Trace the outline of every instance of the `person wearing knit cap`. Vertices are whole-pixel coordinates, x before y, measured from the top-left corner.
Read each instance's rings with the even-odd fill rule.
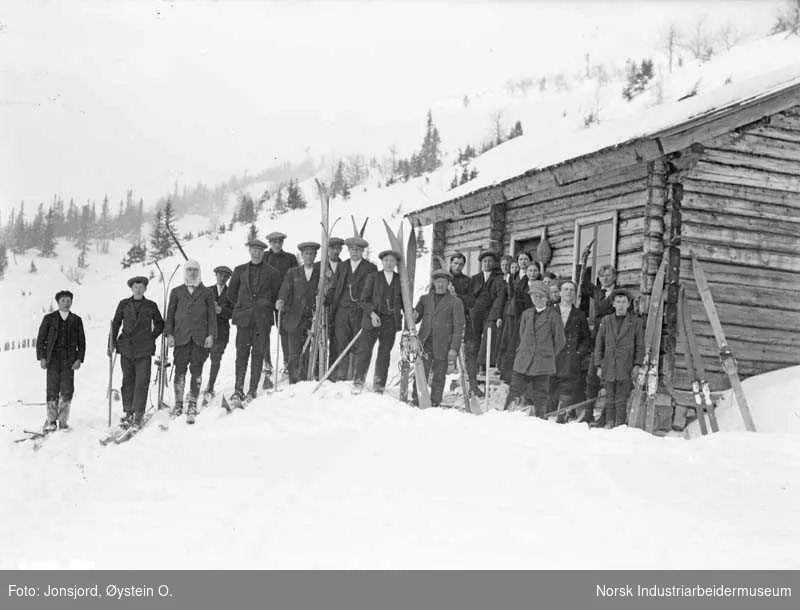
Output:
[[[127,283],[132,294],[119,302],[111,323],[111,334],[108,350],[109,358],[115,350],[119,354],[122,377],[121,394],[123,413],[120,423],[121,427],[141,426],[146,408],[152,368],[152,359],[156,352],[156,340],[164,331],[164,321],[157,304],[144,296],[149,280],[143,276],[137,276],[129,279]]]
[[[82,319],[71,311],[73,293],[67,290],[61,290],[54,296],[59,309],[44,316],[39,327],[36,344],[36,356],[41,368],[46,370],[46,420],[42,429],[45,434],[53,431],[57,427],[64,429],[68,427],[68,421],[74,390],[74,374],[81,366],[85,358],[86,344]]]
[[[396,269],[401,257],[397,251],[385,250],[379,254],[383,269],[369,276],[362,291],[361,298],[363,312],[361,343],[358,360],[355,364],[354,383],[354,391],[359,392],[363,387],[370,363],[374,345],[378,341],[378,347],[373,378],[373,390],[378,393],[383,393],[387,382],[391,351],[396,339],[396,335],[402,328],[403,301],[399,274]]]
[[[217,336],[217,320],[216,305],[213,292],[202,284],[200,264],[194,260],[188,260],[184,266],[184,284],[173,288],[170,294],[165,325],[168,346],[173,349],[174,401],[172,416],[182,415],[187,367],[191,376],[188,395],[187,423],[193,423],[197,410],[197,401],[200,390],[202,369]]]
[[[565,345],[565,339],[563,325],[558,312],[552,307],[548,306],[548,293],[544,283],[538,280],[532,280],[529,289],[533,306],[523,312],[520,321],[520,342],[514,362],[513,374],[505,406],[506,410],[524,396],[530,385],[533,401],[533,409],[530,414],[544,419],[548,402],[551,376],[556,375],[556,357]]]
[[[281,284],[280,272],[264,261],[264,248],[249,246],[250,262],[235,266],[229,285],[227,296],[232,312],[232,323],[237,327],[236,342],[235,391],[231,398],[234,406],[243,406],[245,377],[250,363],[250,381],[248,395],[251,399],[257,395],[267,344],[267,338],[274,320],[273,309]]]
[[[482,396],[482,392],[478,388],[476,374],[481,365],[485,363],[487,328],[493,326],[493,336],[499,334],[502,323],[502,315],[505,303],[506,291],[502,275],[497,268],[497,255],[491,251],[484,251],[479,257],[481,270],[470,279],[469,291],[472,303],[469,314],[474,340],[471,344],[465,344],[465,352],[471,392],[478,396]],[[494,353],[490,352],[490,364],[496,360]],[[488,377],[489,371],[485,371]]]
[[[354,236],[345,240],[349,254],[349,260],[338,265],[337,270],[331,281],[325,300],[326,305],[330,307],[330,317],[333,322],[331,326],[334,330],[331,353],[338,357],[362,327],[364,309],[362,307],[361,296],[368,278],[377,271],[377,266],[363,258],[364,248],[369,245],[362,237]],[[360,342],[356,342],[349,353],[328,378],[333,381],[352,380],[361,350]]]
[[[320,264],[314,262],[321,244],[314,242],[302,242],[298,246],[302,259],[302,265],[289,270],[283,280],[276,303],[276,310],[281,312],[282,324],[287,335],[288,355],[288,372],[290,385],[307,378],[309,350],[303,351],[305,341],[312,324],[320,276]]]
[[[283,245],[287,235],[278,231],[274,231],[265,236],[270,248],[265,252],[265,261],[279,272],[281,284],[289,270],[298,266],[298,259],[294,254],[284,251]],[[267,340],[264,367],[265,381],[267,388],[271,387],[272,373],[273,369],[271,345],[271,335],[267,335]],[[275,366],[282,366],[288,369],[288,336],[285,330],[281,328],[278,332],[280,337],[283,363],[274,363]],[[277,310],[275,317],[277,322]]]
[[[432,286],[429,292],[421,296],[414,310],[415,320],[420,322],[418,337],[425,355],[423,359],[426,376],[431,379],[430,394],[432,407],[441,405],[448,364],[455,364],[463,338],[465,323],[464,309],[461,299],[449,289],[451,275],[444,270],[437,270],[432,273]],[[417,399],[417,389],[415,380],[411,399],[416,403]]]
[[[216,282],[214,286],[209,288],[213,295],[215,303],[215,310],[217,322],[217,334],[210,352],[210,368],[208,380],[204,393],[204,403],[215,395],[215,385],[221,365],[221,361],[229,341],[230,329],[230,320],[232,313],[231,307],[227,297],[228,288],[227,284],[232,274],[232,270],[224,265],[214,267]]]

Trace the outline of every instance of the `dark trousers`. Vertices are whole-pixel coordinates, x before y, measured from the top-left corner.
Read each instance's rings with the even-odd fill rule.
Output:
[[[463,343],[464,347],[465,365],[468,381],[471,389],[477,388],[478,355],[479,351],[479,342],[480,336],[476,340],[471,319],[467,316],[465,322],[465,329]]]
[[[270,326],[237,326],[236,344],[235,391],[243,393],[245,375],[249,360],[251,369],[249,391],[256,394],[262,371],[264,359],[268,345]]]
[[[514,371],[505,406],[506,409],[517,399],[525,395],[530,387],[530,394],[534,408],[532,414],[540,418],[544,419],[546,412],[548,402],[550,387],[550,375],[537,375],[533,376],[524,374]]]
[[[381,391],[385,388],[387,381],[391,350],[395,342],[397,332],[392,324],[387,324],[379,327],[363,331],[359,340],[360,344],[354,379],[358,383],[364,383],[369,367],[375,342],[378,341],[378,350],[374,369],[373,382],[374,388]]]
[[[442,400],[446,376],[448,368],[448,362],[447,358],[441,359],[434,359],[430,345],[426,344],[423,348],[425,354],[423,360],[426,378],[430,380],[430,392],[431,406],[439,406]],[[418,398],[416,384],[416,378],[413,369],[410,372],[410,376],[413,381],[412,399],[416,405]]]
[[[200,389],[203,366],[209,354],[209,350],[200,345],[195,344],[192,340],[182,346],[175,346],[173,353],[174,367],[174,380],[175,402],[176,406],[183,403],[187,367],[191,376],[188,403],[196,404]]]
[[[135,412],[144,413],[146,406],[151,375],[152,360],[150,356],[138,358],[129,358],[122,355],[120,359],[122,372],[121,398],[124,412],[129,413]]]
[[[71,401],[74,393],[74,371],[68,359],[66,352],[54,350],[47,368],[46,379],[46,398],[47,402],[58,401],[60,397],[63,401]]]
[[[303,349],[311,322],[309,319],[306,323],[299,325],[294,331],[287,331],[287,349],[289,381],[291,385],[307,378],[308,359],[310,352],[310,346],[303,354]]]
[[[223,340],[217,339],[210,351],[210,372],[207,387],[209,391],[213,391],[219,371],[222,358],[228,343],[230,337],[226,336]]]
[[[605,388],[606,392],[605,399],[606,422],[612,426],[621,425],[627,422],[627,401],[634,385],[630,379],[614,380],[605,381]]]
[[[359,307],[338,307],[334,319],[334,339],[337,357],[341,354],[348,344],[361,328],[363,313]],[[344,358],[333,372],[329,378],[333,381],[352,380],[355,372],[355,365],[358,361],[360,350],[359,340],[350,349],[348,356]]]
[[[509,383],[513,375],[513,365],[519,341],[519,317],[515,315],[505,315],[503,319],[503,325],[501,331],[501,338],[498,355],[500,369],[501,379]]]

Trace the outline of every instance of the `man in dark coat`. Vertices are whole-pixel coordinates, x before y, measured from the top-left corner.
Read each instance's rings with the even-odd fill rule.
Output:
[[[613,301],[613,294],[616,289],[616,270],[610,265],[602,265],[598,271],[599,286],[595,286],[589,295],[594,304],[594,313],[591,321],[592,339],[594,344],[601,321],[607,316],[614,312]],[[593,362],[588,362],[585,384],[585,394],[587,399],[597,398],[602,382],[597,375]],[[594,420],[593,407],[586,410],[584,421],[591,424]]]
[[[465,324],[464,308],[461,300],[449,291],[451,275],[443,270],[435,270],[432,275],[432,290],[421,297],[415,308],[415,317],[420,323],[417,335],[425,354],[424,362],[427,376],[431,379],[430,393],[432,406],[437,406],[441,404],[448,364],[455,364],[464,334]],[[413,395],[416,402],[417,396],[415,382]]]
[[[543,283],[537,280],[531,282],[530,291],[533,307],[525,310],[520,319],[520,341],[514,363],[512,380],[505,405],[506,410],[532,386],[533,408],[532,414],[544,419],[549,395],[550,377],[556,374],[556,356],[563,349],[565,342],[563,326],[558,313],[554,308],[548,305],[548,293]]]
[[[565,344],[562,350],[557,354],[556,365],[556,374],[554,386],[555,401],[559,409],[558,423],[567,420],[561,410],[575,403],[579,390],[579,385],[583,382],[582,367],[582,360],[592,351],[591,335],[585,314],[575,306],[575,302],[577,290],[574,282],[567,280],[560,284],[559,301],[554,306],[560,317],[564,330]]]
[[[164,330],[164,321],[156,303],[144,297],[149,281],[145,276],[137,276],[128,280],[127,284],[133,295],[120,301],[116,309],[111,326],[111,344],[108,351],[114,350],[120,354],[120,362],[122,373],[121,395],[124,414],[121,423],[124,428],[132,425],[141,426],[146,406],[151,374],[152,358],[156,351],[156,340]]]
[[[472,331],[472,326],[469,314],[470,310],[474,304],[474,300],[469,291],[470,283],[470,277],[462,272],[466,262],[466,258],[461,252],[455,252],[449,258],[450,282],[449,291],[459,297],[463,306],[465,319],[463,342],[465,353],[477,352],[476,341]],[[483,395],[477,384],[477,358],[465,357],[466,371],[471,392],[478,396]],[[458,382],[454,381],[454,388]]]
[[[252,398],[256,396],[267,346],[267,337],[273,323],[273,308],[279,293],[281,282],[280,273],[264,260],[265,243],[259,240],[253,240],[247,243],[251,259],[249,263],[242,264],[235,268],[228,289],[227,299],[232,309],[232,322],[237,327],[236,346],[236,364],[234,400],[241,402],[244,397],[244,382],[249,359],[251,371],[248,396]]]
[[[230,327],[230,320],[232,313],[231,307],[227,297],[228,288],[227,284],[232,274],[232,270],[228,267],[223,265],[215,268],[216,283],[214,287],[210,288],[214,297],[217,320],[217,335],[210,352],[210,371],[207,386],[204,393],[210,398],[216,393],[214,388],[223,355],[229,341]]]
[[[276,304],[276,309],[282,313],[282,322],[288,338],[288,365],[289,383],[293,384],[306,379],[307,375],[308,349],[304,354],[303,349],[307,335],[311,327],[319,282],[321,265],[314,263],[320,244],[313,242],[304,242],[298,245],[303,262],[302,266],[291,268],[284,277]]]
[[[289,270],[298,266],[297,257],[283,250],[283,245],[287,235],[281,232],[275,231],[268,234],[266,238],[269,248],[266,252],[264,258],[267,263],[278,271],[282,282]],[[287,334],[284,329],[278,328],[283,356],[283,362],[275,365],[283,364],[284,368],[288,367],[288,339]],[[271,338],[268,334],[264,371],[267,376],[267,380],[271,380],[272,366]]]
[[[328,273],[327,280],[329,288],[337,271],[342,262],[340,256],[344,243],[344,239],[337,237],[330,237],[328,244],[328,263],[326,267]],[[328,341],[329,348],[328,353],[328,362],[333,363],[339,355],[336,351],[336,343],[334,339],[335,333],[335,324],[329,307],[326,304]]]
[[[373,263],[363,258],[363,251],[369,245],[362,237],[354,236],[345,240],[349,253],[349,260],[339,264],[326,297],[326,303],[330,306],[331,316],[333,320],[335,353],[339,356],[362,327],[363,313],[360,299],[367,279],[378,270]],[[349,358],[344,358],[329,378],[333,381],[352,380],[354,373],[354,369],[360,353],[360,347],[356,341],[349,354]]]
[[[363,315],[361,342],[354,378],[354,391],[358,392],[362,389],[368,371],[375,342],[378,341],[378,351],[374,368],[373,387],[375,392],[383,394],[387,381],[391,351],[396,338],[396,333],[402,330],[403,301],[399,274],[395,270],[400,259],[400,253],[390,250],[385,250],[379,254],[383,269],[372,274],[367,280],[361,295]]]
[[[629,311],[632,300],[629,293],[621,288],[612,293],[614,312],[603,318],[598,328],[594,354],[594,361],[598,378],[603,380],[606,392],[604,411],[597,423],[598,428],[607,425],[613,427],[625,423],[627,418],[627,401],[633,386],[633,381],[638,375],[638,364],[642,362],[644,355],[643,327],[641,318]]]
[[[42,430],[46,433],[55,430],[57,425],[63,429],[67,428],[71,404],[74,393],[74,372],[80,368],[85,358],[86,345],[82,319],[70,311],[74,295],[69,291],[63,290],[54,295],[59,309],[44,316],[39,329],[36,346],[37,358],[42,369],[46,369],[46,421]]]
[[[465,345],[466,358],[473,363],[467,367],[477,371],[485,361],[487,328],[492,325],[493,334],[499,333],[505,301],[506,291],[502,275],[496,268],[497,264],[497,257],[495,253],[490,251],[485,251],[480,256],[481,271],[470,278],[469,292],[472,303],[469,315],[475,340],[471,346]],[[474,388],[478,386],[475,379],[473,392],[480,395]],[[469,382],[473,386],[473,379]]]
[[[216,304],[213,292],[202,284],[200,266],[197,261],[191,260],[184,265],[184,284],[173,288],[170,294],[165,326],[165,331],[169,347],[173,348],[174,373],[174,392],[175,402],[172,413],[175,417],[182,414],[187,367],[191,376],[188,396],[187,423],[193,423],[196,412],[196,406],[201,384],[202,369],[217,336],[217,321]]]

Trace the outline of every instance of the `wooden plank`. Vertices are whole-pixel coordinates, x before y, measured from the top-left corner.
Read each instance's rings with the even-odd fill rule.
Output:
[[[725,285],[738,288],[769,289],[782,290],[794,294],[800,289],[800,274],[787,271],[758,267],[742,266],[730,261],[711,261],[700,256],[709,276],[713,281],[712,286]],[[689,252],[685,251],[681,260],[681,266],[680,277],[694,280]]]
[[[762,250],[753,250],[730,245],[714,244],[707,242],[705,238],[694,239],[685,234],[681,237],[683,245],[687,247],[687,251],[694,251],[701,259],[719,262],[732,263],[747,266],[776,269],[795,272],[800,272],[800,256]]]
[[[452,220],[446,223],[446,228],[447,234],[454,234],[482,229],[488,229],[490,225],[489,220],[489,214],[483,215],[461,220]]]
[[[744,218],[751,222],[757,222],[762,219],[765,224],[774,224],[778,223],[793,224],[800,224],[800,196],[797,207],[791,207],[730,198],[714,195],[684,191],[682,210],[686,213],[696,213],[700,211],[712,213],[722,220],[730,217],[730,222],[744,222]],[[752,221],[748,219],[757,219]]]
[[[612,149],[601,150],[585,156],[572,159],[566,163],[555,166],[550,170],[560,185],[564,185],[616,170],[620,168],[648,162],[661,157],[663,154],[657,141],[653,139],[643,139],[624,144]]]
[[[776,222],[776,219],[766,219],[729,213],[728,211],[704,211],[682,206],[682,220],[698,225],[706,225],[716,228],[732,229],[757,234],[768,246],[772,243],[770,234],[800,239],[800,223],[794,222]]]
[[[789,366],[800,364],[797,350],[789,346],[778,346],[745,342],[728,335],[727,329],[728,325],[723,323],[729,347],[736,357],[737,361],[755,363],[770,363],[774,365]],[[698,335],[697,340],[699,348],[705,353],[712,353],[716,348],[717,344],[714,336]]]
[[[776,128],[781,129],[798,132],[800,132],[800,118],[799,118],[788,113],[781,113],[770,116],[769,125]]]
[[[745,249],[769,255],[785,253],[790,254],[800,254],[800,239],[795,235],[788,235],[784,233],[770,233],[766,235],[762,232],[740,228],[732,228],[717,224],[700,222],[697,216],[688,217],[684,215],[681,231],[682,240],[690,240],[695,243],[704,242],[711,244],[718,244],[724,247],[728,244],[736,244],[737,249]],[[791,223],[785,223],[790,227],[795,226]],[[800,265],[800,256],[796,256],[798,262]],[[780,230],[780,225],[775,227]]]
[[[730,324],[760,329],[793,328],[800,328],[800,312],[794,311],[769,309],[765,307],[753,307],[730,303],[718,302],[717,307],[722,324],[726,326]],[[707,322],[708,318],[702,308],[702,303],[693,299],[687,299],[689,308],[692,315],[692,319],[699,323]],[[712,285],[712,295],[714,290]]]
[[[534,191],[514,200],[509,200],[509,209],[516,207],[583,195],[588,195],[595,199],[610,196],[617,188],[619,193],[633,192],[646,189],[647,169],[645,164],[624,168],[619,171],[597,176],[591,179],[564,186],[558,186],[540,191]],[[607,189],[609,193],[604,193]]]
[[[797,193],[793,192],[742,185],[738,185],[715,181],[705,181],[697,178],[690,172],[682,178],[684,193],[690,192],[751,202],[780,206],[788,206],[797,205]]]
[[[762,157],[790,160],[800,162],[800,142],[788,142],[762,136],[745,131],[746,132],[733,132],[725,134],[709,142],[706,149],[723,150]]]
[[[747,133],[777,140],[794,143],[800,143],[800,133],[791,130],[779,129],[772,126],[757,126],[750,128],[748,128]]]
[[[792,176],[747,168],[726,166],[701,160],[691,169],[688,175],[696,179],[769,189],[780,190],[796,193],[800,193],[800,176]]]
[[[791,159],[761,156],[749,153],[707,147],[701,160],[733,167],[744,167],[793,176],[800,175],[800,162]]]
[[[754,286],[739,276],[739,281],[732,283],[720,283],[713,274],[709,272],[712,280],[711,284],[715,297],[718,302],[744,305],[752,307],[768,306],[772,309],[792,311],[800,311],[800,282],[796,285],[794,290],[780,288],[772,286],[762,287]],[[682,283],[686,289],[687,297],[697,300],[700,296],[697,292],[690,266],[681,266]]]

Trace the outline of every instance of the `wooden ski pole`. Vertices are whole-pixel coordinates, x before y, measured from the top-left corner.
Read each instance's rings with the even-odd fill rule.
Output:
[[[347,356],[350,350],[362,334],[363,329],[359,329],[358,333],[351,340],[337,358],[333,364],[319,381],[312,391],[312,393],[316,392],[328,378],[345,356]]]
[[[281,357],[281,325],[282,313],[279,309],[277,313],[277,325],[276,358],[274,368],[274,391],[277,392],[278,388]]]
[[[491,323],[487,326],[486,335],[486,358],[485,381],[485,399],[484,404],[485,408],[484,411],[488,412],[489,408],[490,390],[489,373],[491,356],[492,328]]]
[[[108,342],[109,374],[108,389],[107,395],[108,403],[108,426],[111,427],[112,411],[112,396],[113,374],[114,365],[115,363],[116,353],[114,349],[114,342],[111,327],[109,331]],[[113,320],[110,325],[113,329]]]

